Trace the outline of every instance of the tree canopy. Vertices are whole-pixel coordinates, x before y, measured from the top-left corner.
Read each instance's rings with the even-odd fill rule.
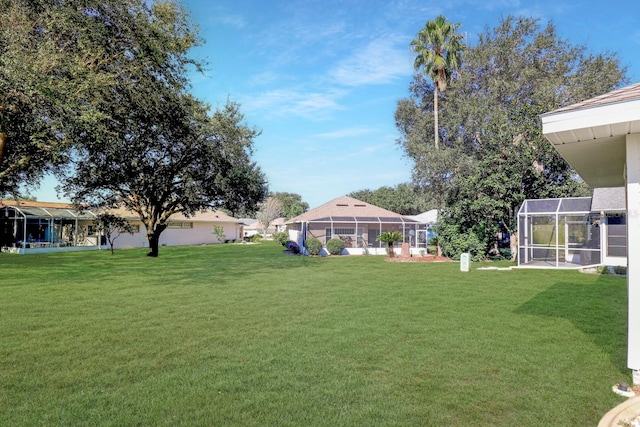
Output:
[[[540,114],[610,91],[626,83],[625,70],[615,53],[590,53],[585,46],[573,45],[559,38],[552,22],[542,28],[537,19],[506,17],[494,29],[487,28],[479,36],[477,45],[467,48],[458,79],[452,81],[441,103],[440,134],[443,140],[439,153],[427,142],[433,139],[433,130],[429,125],[433,119],[433,84],[417,73],[410,87],[410,97],[400,100],[395,114],[396,124],[401,134],[399,142],[407,156],[413,160],[413,183],[443,200],[438,230],[441,242],[445,246],[455,236],[467,236],[465,249],[465,239],[455,238],[456,244],[443,248],[447,256],[457,256],[471,247],[482,256],[493,246],[496,233],[502,228],[512,232],[516,229],[515,214],[524,199],[584,195],[590,192],[576,174],[543,137],[541,131]]]
[[[174,1],[110,0],[79,8],[82,16],[90,16],[91,22],[77,25],[75,29],[89,34],[90,47],[108,59],[101,66],[115,76],[111,84],[91,86],[92,127],[73,120],[64,135],[74,141],[64,173],[64,191],[77,202],[124,207],[138,214],[146,229],[151,256],[158,256],[158,239],[166,227],[170,216],[179,212],[188,217],[205,209],[225,207],[232,211],[240,206],[254,208],[267,194],[266,180],[257,165],[251,160],[253,140],[259,132],[246,125],[238,104],[231,102],[211,113],[209,107],[188,93],[187,69],[191,65],[200,66],[189,55],[190,49],[198,43],[197,30],[182,7]]]
[[[414,187],[412,184],[404,183],[394,187],[384,186],[374,190],[365,189],[356,191],[347,195],[370,204],[383,208],[402,215],[417,215],[431,209],[435,206],[429,199],[427,194]]]
[[[66,150],[71,142],[70,127],[92,127],[98,114],[95,103],[101,101],[97,95],[103,89],[112,86],[118,77],[119,69],[109,66],[113,59],[95,41],[93,29],[97,26],[98,16],[94,8],[82,2],[60,2],[17,0],[0,0],[0,100],[0,196],[17,192],[21,184],[35,185],[44,173],[64,163]],[[100,3],[116,10],[130,3],[114,0]]]
[[[131,130],[124,135],[110,139],[101,139],[94,144],[87,144],[78,149],[71,174],[65,184],[65,191],[79,200],[90,200],[102,205],[122,206],[138,214],[146,229],[151,255],[157,257],[159,236],[164,231],[171,215],[179,212],[188,217],[199,211],[214,208],[226,207],[232,209],[239,204],[254,210],[267,193],[266,180],[257,165],[250,160],[251,148],[256,131],[243,124],[243,115],[239,112],[237,104],[229,103],[209,117],[205,106],[190,97],[182,97],[184,110],[173,109],[172,119],[166,118],[164,123],[158,119],[125,123]]]
[[[287,220],[291,218],[299,215],[305,212],[309,209],[308,203],[304,202],[301,195],[295,193],[281,192],[273,192],[270,196],[279,199],[282,204],[283,214]]]

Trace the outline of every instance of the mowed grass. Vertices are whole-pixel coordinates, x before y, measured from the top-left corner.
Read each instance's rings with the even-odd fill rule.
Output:
[[[314,258],[285,255],[277,244],[266,242],[258,245],[220,245],[197,247],[162,247],[159,259],[146,258],[144,250],[121,250],[112,256],[108,251],[19,256],[0,253],[0,425],[23,426],[91,425],[278,426],[595,426],[604,413],[624,399],[611,392],[613,383],[631,380],[626,366],[626,279],[550,270],[480,271],[460,272],[458,263],[390,263],[377,256]]]

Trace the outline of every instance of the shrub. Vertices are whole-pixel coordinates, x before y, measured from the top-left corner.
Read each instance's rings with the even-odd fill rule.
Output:
[[[461,253],[470,253],[471,261],[479,261],[485,258],[486,247],[484,243],[472,229],[465,232],[460,232],[459,226],[455,225],[441,226],[439,228],[439,241],[444,255],[453,259],[460,259]]]
[[[333,238],[328,241],[327,240],[326,247],[328,252],[332,255],[340,255],[345,248],[346,246],[345,242],[338,238]]]
[[[226,237],[224,231],[224,227],[217,225],[213,227],[213,233],[216,237],[219,243],[225,241],[226,244]]]
[[[251,242],[256,243],[261,241],[262,240],[262,236],[260,234],[256,234],[252,236],[251,237]]]
[[[499,251],[501,256],[505,259],[511,259],[512,256],[511,251],[509,248],[500,248]]]
[[[289,236],[288,232],[282,231],[284,232],[278,232],[273,234],[273,239],[279,243],[280,245],[285,246],[287,241],[289,240]]]
[[[319,239],[315,238],[316,237],[312,237],[308,239],[307,239],[305,243],[305,248],[309,251],[310,255],[318,255],[322,249],[322,244]]]
[[[625,266],[614,266],[613,269],[615,274],[622,275],[626,275],[627,273],[627,267]]]

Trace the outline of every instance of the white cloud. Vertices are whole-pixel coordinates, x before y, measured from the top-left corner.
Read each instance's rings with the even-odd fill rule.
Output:
[[[316,134],[311,136],[318,138],[336,139],[347,138],[369,134],[375,132],[375,129],[366,127],[353,127],[349,128],[341,129],[335,131]]]
[[[294,115],[311,119],[322,119],[334,112],[343,108],[337,101],[344,95],[341,91],[313,92],[303,91],[299,91],[291,89],[278,89],[257,94],[241,103],[249,109],[258,110],[268,115]]]
[[[246,21],[243,16],[239,15],[228,14],[221,17],[220,21],[222,24],[230,26],[236,29],[241,30],[246,27]]]
[[[392,81],[399,77],[411,74],[411,60],[408,48],[408,41],[404,40],[398,41],[398,37],[388,37],[374,40],[359,50],[355,51],[353,55],[343,60],[333,69],[329,72],[329,76],[335,83],[346,86],[357,86],[373,84],[384,84]]]

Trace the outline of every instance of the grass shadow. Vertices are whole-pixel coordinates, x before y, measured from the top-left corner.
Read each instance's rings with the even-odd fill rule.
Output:
[[[519,307],[514,313],[554,318],[567,320],[586,335],[590,340],[608,356],[612,364],[624,375],[630,375],[626,365],[627,333],[627,287],[624,278],[608,276],[601,276],[596,280],[590,280],[586,283],[570,282],[560,282],[553,285]]]

